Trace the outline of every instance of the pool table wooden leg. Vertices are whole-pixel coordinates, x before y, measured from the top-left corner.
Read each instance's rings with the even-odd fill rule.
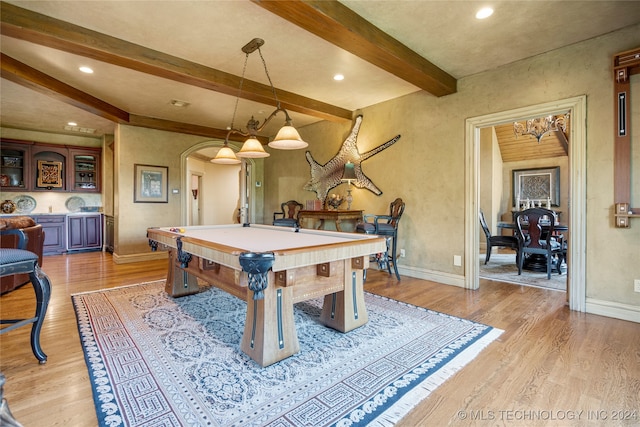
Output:
[[[199,287],[196,276],[179,267],[179,261],[177,261],[176,256],[177,251],[173,249],[169,249],[169,255],[168,272],[165,287],[165,291],[170,295],[174,297],[178,297],[197,293],[199,291]]]
[[[248,355],[261,366],[268,366],[297,353],[300,349],[294,322],[292,287],[279,287],[274,284],[274,273],[269,270],[269,285],[264,291],[264,299],[254,300],[251,292],[247,294],[247,311],[243,337],[241,344],[241,350]]]
[[[347,332],[365,324],[368,322],[368,315],[364,301],[363,280],[363,270],[368,267],[368,257],[358,257],[344,260],[344,274],[343,278],[344,284],[344,290],[339,292],[333,293],[325,296],[323,308],[320,319],[323,324],[327,326],[342,332]]]

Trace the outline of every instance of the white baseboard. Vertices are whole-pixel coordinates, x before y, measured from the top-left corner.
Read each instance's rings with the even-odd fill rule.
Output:
[[[464,282],[465,284],[464,276],[418,268],[406,266],[398,265],[398,269],[400,274],[412,277],[435,282],[443,284],[456,286],[464,288]]]
[[[167,259],[168,252],[164,251],[157,251],[155,252],[151,252],[134,254],[126,255],[120,255],[113,253],[112,257],[113,261],[117,264],[123,264],[155,260],[163,259]]]
[[[626,304],[590,298],[586,298],[586,312],[589,313],[624,320],[640,323],[640,307]]]
[[[626,304],[590,298],[586,299],[586,312],[588,313],[629,321],[640,323],[640,307]],[[433,281],[439,283],[456,286],[464,288],[464,276],[399,265],[398,267],[400,274],[421,279]]]

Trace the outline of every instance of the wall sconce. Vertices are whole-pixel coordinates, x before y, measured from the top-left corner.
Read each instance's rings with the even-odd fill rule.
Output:
[[[347,206],[347,210],[351,210],[351,204],[353,200],[351,193],[352,189],[351,188],[351,181],[357,180],[355,173],[355,166],[352,162],[347,162],[344,166],[343,178],[340,180],[348,183],[347,196],[346,195]]]
[[[191,190],[194,200],[198,199],[197,198],[198,192],[198,189],[193,189]]]
[[[260,49],[265,40],[255,38],[241,48],[245,55],[245,61],[235,106],[229,130],[226,136],[223,147],[211,162],[221,164],[236,164],[241,162],[238,158],[267,158],[270,154],[265,151],[261,144],[255,137],[279,112],[283,112],[285,116],[285,124],[279,131],[274,139],[268,145],[272,148],[287,150],[306,148],[308,143],[303,141],[296,129],[292,125],[292,121],[287,111],[281,105],[268,72],[267,66]],[[262,124],[253,117],[248,121],[246,131],[234,128],[235,118],[239,99],[243,84],[249,55],[257,50],[259,54],[276,103],[276,108],[265,120]],[[248,138],[238,153],[234,153],[228,146],[228,142],[230,134],[239,134]]]

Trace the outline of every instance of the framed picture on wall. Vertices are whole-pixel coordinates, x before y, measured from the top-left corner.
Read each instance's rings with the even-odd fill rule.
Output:
[[[560,202],[560,167],[537,168],[513,170],[513,204],[517,207],[518,203],[524,203],[528,200],[535,203],[536,207],[539,201],[542,206],[546,206],[547,200],[550,199],[552,206],[559,206]]]
[[[168,167],[161,166],[134,164],[134,203],[168,203]]]
[[[37,186],[40,187],[63,188],[63,180],[62,176],[63,168],[62,162],[56,161],[49,161],[39,160],[38,163]]]

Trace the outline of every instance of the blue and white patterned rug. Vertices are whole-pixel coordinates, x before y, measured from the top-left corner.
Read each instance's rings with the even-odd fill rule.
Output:
[[[336,426],[393,425],[438,386],[469,362],[503,331],[491,327],[370,294],[365,294],[369,317],[367,324],[345,335],[319,324],[322,299],[295,304],[295,320],[301,351],[297,354],[264,369],[239,350],[247,303],[215,288],[209,288],[198,294],[174,299],[164,292],[164,280],[97,292],[73,295],[73,299],[100,426]]]

